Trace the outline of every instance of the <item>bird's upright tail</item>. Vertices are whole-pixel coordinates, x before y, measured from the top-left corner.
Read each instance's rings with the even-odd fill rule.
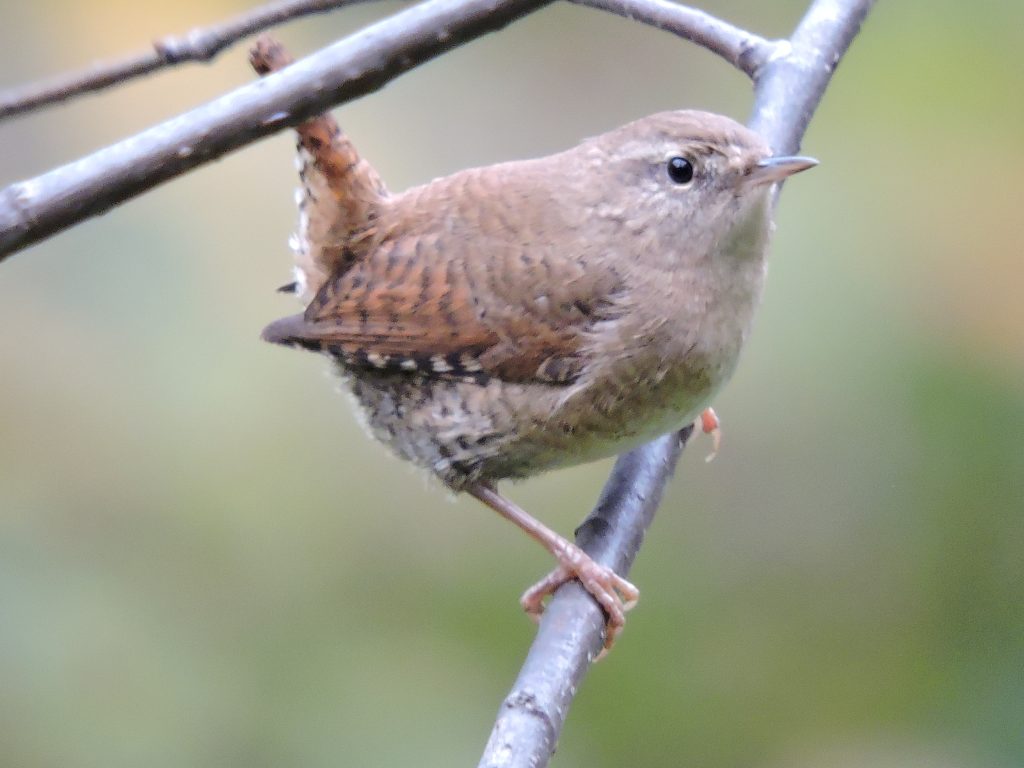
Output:
[[[296,126],[298,155],[297,162],[301,185],[295,193],[299,211],[299,226],[290,243],[295,256],[295,282],[281,289],[296,293],[306,305],[329,278],[347,270],[362,254],[361,244],[373,238],[377,208],[389,194],[375,170],[359,153],[331,115],[326,113],[310,119]],[[293,59],[279,42],[264,34],[254,43],[249,59],[254,70],[262,77],[293,64]]]

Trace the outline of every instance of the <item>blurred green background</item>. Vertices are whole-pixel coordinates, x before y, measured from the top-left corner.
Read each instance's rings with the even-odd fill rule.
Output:
[[[256,338],[264,323],[297,308],[272,289],[289,278],[288,235],[294,227],[292,138],[284,134],[232,155],[0,264],[0,766],[473,766],[533,633],[515,600],[551,564],[540,549],[471,499],[452,500],[365,438],[319,357],[271,348]],[[789,184],[782,198],[766,300],[743,362],[718,404],[726,439],[717,461],[705,466],[706,441],[689,448],[632,576],[644,596],[615,652],[592,672],[572,712],[554,765],[622,766],[999,768],[1024,765],[1024,99],[1024,3],[881,2],[841,67],[803,144],[822,166]],[[653,111],[692,105],[746,118],[751,103],[747,81],[714,56],[663,33],[591,10],[558,5],[443,57],[340,111],[341,122],[394,190],[471,165],[548,153]],[[13,85],[139,49],[154,37],[223,19],[246,4],[208,1],[0,2],[0,83]],[[207,67],[188,67],[0,125],[0,183],[32,176],[250,81],[242,46]],[[597,496],[608,462],[547,476],[512,488],[512,496],[562,532],[570,532]],[[309,52],[401,6],[382,2],[288,25],[279,34],[297,53]],[[806,3],[707,2],[703,7],[770,36],[788,35]]]

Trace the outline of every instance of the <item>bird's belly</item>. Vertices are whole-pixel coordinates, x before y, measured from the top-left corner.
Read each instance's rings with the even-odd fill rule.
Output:
[[[639,365],[611,375],[585,381],[571,388],[542,384],[515,384],[493,379],[483,384],[453,380],[411,382],[402,376],[355,375],[349,380],[372,433],[402,457],[428,469],[456,490],[473,481],[527,477],[544,471],[610,457],[690,423],[704,409],[731,372],[734,361],[718,353],[712,366],[706,357],[695,354],[673,364]]]
[[[544,456],[550,467],[578,464],[615,455],[692,422],[709,403],[731,371],[731,365],[712,368],[694,359],[665,370],[658,370],[628,379],[599,382],[591,386],[582,399],[584,403],[577,407],[569,400],[559,421],[572,423],[570,441],[555,454]]]

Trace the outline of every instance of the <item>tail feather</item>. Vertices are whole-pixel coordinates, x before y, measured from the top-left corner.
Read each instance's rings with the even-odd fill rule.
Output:
[[[296,314],[279,319],[271,323],[263,329],[261,336],[262,340],[272,343],[291,347],[298,346],[316,351],[320,350],[322,345],[314,338],[310,338],[306,332],[307,324],[303,314]]]
[[[300,213],[298,231],[292,241],[296,265],[296,294],[307,304],[327,280],[347,270],[360,255],[360,245],[372,236],[377,207],[383,203],[388,193],[376,171],[358,152],[331,115],[324,113],[296,126],[299,174],[301,185],[296,197]],[[254,70],[263,77],[293,63],[293,59],[279,42],[264,34],[256,42],[250,53],[250,62]]]

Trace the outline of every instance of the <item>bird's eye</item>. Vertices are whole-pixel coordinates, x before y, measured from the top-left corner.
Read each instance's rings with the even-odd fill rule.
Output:
[[[693,179],[694,173],[694,168],[692,162],[684,157],[676,156],[668,160],[667,167],[668,175],[672,181],[678,184],[687,184]]]

